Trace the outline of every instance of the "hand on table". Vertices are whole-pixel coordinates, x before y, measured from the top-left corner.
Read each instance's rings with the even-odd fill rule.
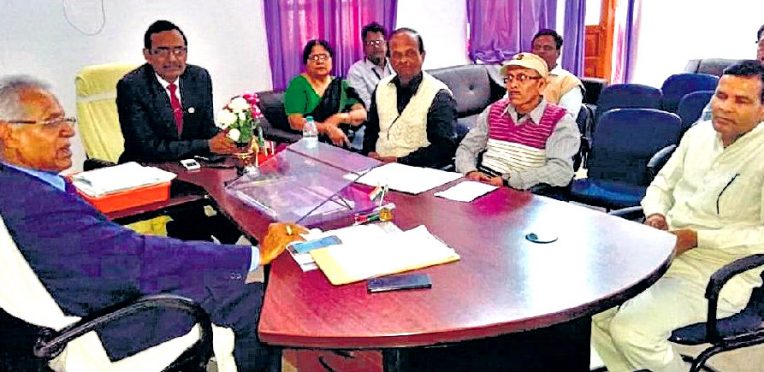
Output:
[[[282,253],[288,244],[294,241],[304,241],[300,234],[307,233],[307,229],[297,224],[273,223],[269,225],[267,233],[259,247],[260,261],[260,265],[264,265],[268,264]]]
[[[662,230],[668,230],[668,226],[665,217],[661,214],[656,213],[646,217],[644,224]]]
[[[228,137],[226,132],[220,132],[217,134],[208,141],[210,152],[218,154],[231,154],[235,152],[237,148],[234,142]]]
[[[342,147],[346,145],[349,146],[350,142],[346,134],[340,129],[338,127],[329,125],[326,133],[334,145]]]
[[[371,152],[367,155],[370,157],[380,161],[384,163],[392,163],[397,162],[397,157],[391,156],[388,157],[382,156],[375,152]]]
[[[697,233],[695,230],[687,229],[681,229],[677,230],[671,231],[677,238],[675,246],[676,254],[678,256],[687,251],[696,247],[697,247]]]
[[[467,179],[474,181],[482,182],[488,184],[499,187],[503,186],[503,179],[498,176],[490,176],[482,172],[478,171],[471,171],[465,175]]]

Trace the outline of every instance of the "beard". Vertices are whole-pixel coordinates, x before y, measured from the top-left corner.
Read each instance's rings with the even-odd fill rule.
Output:
[[[371,55],[367,57],[367,59],[376,65],[380,65],[384,59],[384,56],[375,55]]]

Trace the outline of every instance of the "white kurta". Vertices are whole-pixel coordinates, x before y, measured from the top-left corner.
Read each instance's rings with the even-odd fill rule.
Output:
[[[764,125],[759,125],[725,149],[711,122],[698,123],[686,133],[676,151],[648,188],[642,204],[646,216],[657,213],[665,215],[670,229],[692,229],[697,231],[698,246],[677,257],[664,277],[646,291],[621,306],[597,315],[593,318],[592,339],[595,347],[610,371],[627,371],[644,368],[654,371],[684,371],[688,368],[667,340],[672,330],[693,323],[705,321],[707,302],[703,294],[709,278],[719,268],[739,258],[756,253],[764,253]],[[718,315],[722,317],[734,314],[746,305],[752,288],[761,284],[759,269],[741,274],[729,281],[722,291]]]

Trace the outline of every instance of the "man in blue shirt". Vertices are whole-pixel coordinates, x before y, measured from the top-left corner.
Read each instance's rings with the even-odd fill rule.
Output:
[[[221,245],[199,241],[187,242],[175,239],[142,235],[112,222],[77,196],[57,173],[72,166],[70,138],[74,136],[74,119],[66,118],[58,101],[43,84],[27,78],[10,78],[0,82],[0,190],[0,213],[19,249],[50,294],[65,314],[83,317],[111,306],[133,300],[141,296],[159,293],[172,293],[190,298],[206,310],[215,324],[232,329],[235,335],[234,358],[240,371],[264,370],[270,359],[268,349],[257,340],[257,325],[263,294],[262,283],[245,283],[247,273],[277,257],[289,242],[299,239],[297,233],[305,230],[296,225],[272,224],[260,247]],[[168,312],[141,313],[117,325],[108,325],[98,332],[110,360],[118,360],[187,332],[192,325],[189,320]]]

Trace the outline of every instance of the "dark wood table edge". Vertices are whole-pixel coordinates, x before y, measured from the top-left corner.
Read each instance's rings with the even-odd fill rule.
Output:
[[[660,266],[630,287],[605,299],[597,300],[554,314],[545,314],[512,323],[505,326],[493,324],[481,327],[462,330],[453,330],[436,333],[397,335],[382,337],[378,336],[358,338],[325,338],[318,341],[314,338],[304,339],[264,332],[258,329],[258,333],[261,341],[272,346],[295,349],[373,350],[436,346],[443,346],[461,342],[524,332],[552,326],[583,317],[588,317],[623,303],[629,299],[634,297],[648,288],[664,275],[673,260],[674,253],[672,250]]]

